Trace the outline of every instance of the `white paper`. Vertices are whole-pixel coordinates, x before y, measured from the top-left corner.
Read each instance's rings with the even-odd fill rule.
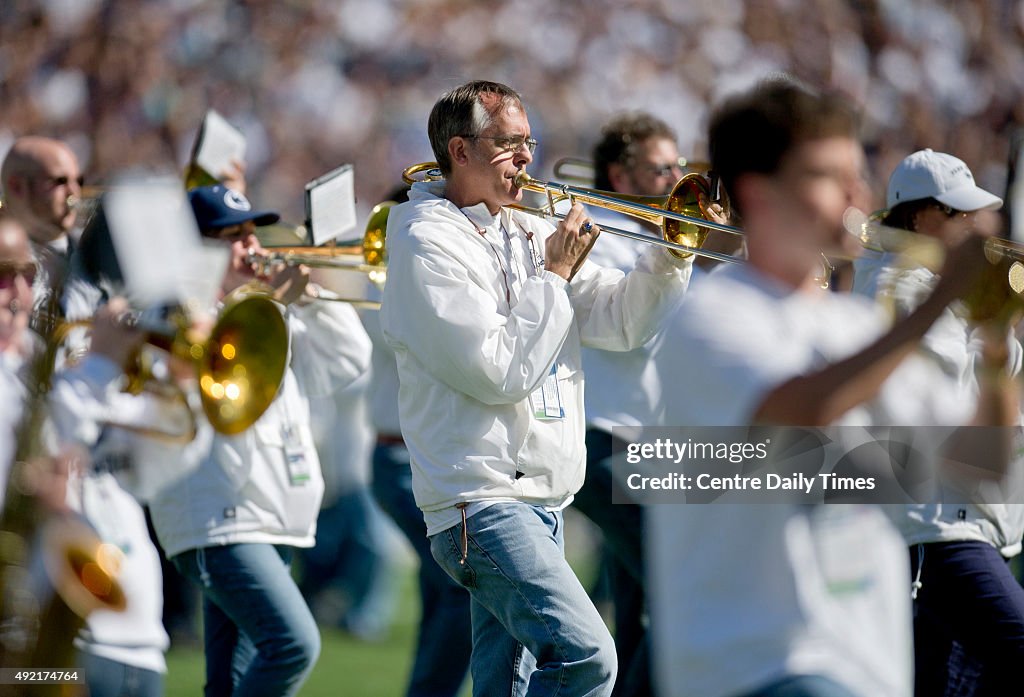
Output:
[[[190,266],[198,254],[200,238],[195,219],[179,180],[173,177],[162,177],[156,179],[125,181],[115,184],[104,198],[103,205],[111,235],[128,294],[135,306],[144,308],[154,304],[172,301],[183,302],[187,299],[185,287]]]
[[[192,249],[191,259],[186,265],[182,275],[179,280],[179,296],[184,303],[193,305],[199,310],[205,310],[213,307],[230,261],[231,253],[230,247],[220,242],[202,240],[201,244]]]
[[[344,165],[307,184],[306,192],[307,217],[311,232],[313,245],[319,246],[330,241],[342,239],[356,228],[357,222],[354,188],[354,171],[352,165]]]
[[[246,140],[243,134],[214,110],[209,110],[206,114],[200,132],[194,159],[199,166],[214,178],[219,179],[233,168],[233,161],[244,162],[246,147]]]

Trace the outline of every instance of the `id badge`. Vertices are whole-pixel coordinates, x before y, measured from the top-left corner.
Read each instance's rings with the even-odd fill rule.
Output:
[[[286,464],[290,482],[292,486],[302,486],[311,479],[311,470],[306,448],[303,443],[300,429],[292,424],[284,424],[282,428],[282,435]]]
[[[564,418],[564,410],[561,400],[556,376],[557,364],[552,366],[550,373],[545,379],[542,385],[531,394],[531,404],[536,418],[546,420]]]
[[[815,535],[814,540],[821,567],[821,571],[830,593],[835,596],[843,596],[862,593],[872,585],[872,567],[870,554],[865,554],[866,536],[871,535],[864,527],[870,528],[870,521],[861,521],[858,516],[844,512],[834,515],[823,512],[817,512]]]

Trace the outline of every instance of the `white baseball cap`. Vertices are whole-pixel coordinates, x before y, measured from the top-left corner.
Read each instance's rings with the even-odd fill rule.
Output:
[[[904,158],[891,175],[887,189],[887,209],[902,203],[928,198],[933,198],[957,211],[973,211],[1000,208],[1003,203],[1002,199],[977,186],[971,172],[963,161],[948,154],[935,152],[929,148],[911,154]]]

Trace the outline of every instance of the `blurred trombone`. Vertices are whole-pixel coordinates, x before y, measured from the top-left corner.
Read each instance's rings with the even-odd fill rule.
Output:
[[[362,241],[348,245],[302,246],[266,246],[262,252],[250,251],[247,260],[255,269],[258,274],[265,275],[277,266],[293,266],[302,265],[312,268],[349,271],[364,273],[375,286],[382,288],[386,281],[387,264],[386,237],[387,220],[392,206],[396,205],[394,201],[384,201],[374,206],[367,221]],[[349,303],[359,307],[375,309],[381,305],[377,302],[363,299],[343,297],[311,283],[309,298]]]
[[[553,178],[562,182],[578,184],[585,187],[593,187],[596,179],[594,167],[592,160],[576,157],[563,157],[555,162],[553,169]],[[681,170],[687,170],[698,173],[706,173],[710,168],[710,163],[705,161],[690,161],[683,157],[679,157],[677,163]]]
[[[963,299],[971,319],[978,322],[1008,317],[1024,309],[1024,245],[1000,237],[988,237],[984,244],[983,253],[991,268]],[[851,207],[844,216],[844,227],[859,240],[866,250],[899,255],[899,263],[906,268],[923,267],[934,273],[940,272],[947,253],[945,245],[935,238],[881,223],[877,214],[869,216]]]
[[[193,365],[197,379],[202,409],[214,431],[228,435],[238,434],[250,427],[266,410],[277,394],[286,369],[288,345],[287,325],[265,286],[255,284],[240,288],[228,295],[212,329],[206,335],[193,328],[193,314],[181,306],[156,308],[146,312],[136,326],[145,332],[144,344]],[[188,443],[197,435],[197,422],[185,392],[168,376],[155,369],[155,362],[145,347],[136,352],[126,370],[123,391],[133,394],[149,393],[174,410],[162,412],[160,424],[142,424],[108,421],[107,424],[173,443]],[[92,326],[92,320],[79,320],[60,324],[54,332],[54,344],[60,344],[73,329]]]

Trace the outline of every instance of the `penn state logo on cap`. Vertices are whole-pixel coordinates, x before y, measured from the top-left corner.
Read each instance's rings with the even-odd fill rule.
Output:
[[[245,196],[238,192],[226,187],[224,195],[224,204],[229,208],[240,211],[251,211],[251,204]]]
[[[239,192],[219,184],[215,185],[195,188],[188,192],[188,198],[200,229],[204,232],[238,225],[250,221],[259,226],[275,223],[281,218],[278,213],[270,211],[255,211],[247,198]]]

